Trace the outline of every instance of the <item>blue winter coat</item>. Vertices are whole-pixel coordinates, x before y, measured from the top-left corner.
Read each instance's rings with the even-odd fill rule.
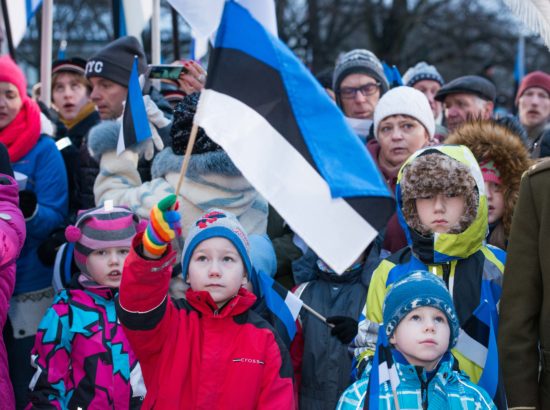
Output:
[[[50,234],[56,228],[61,225],[67,215],[68,199],[67,177],[63,160],[61,155],[52,139],[45,135],[41,135],[36,144],[28,153],[13,165],[13,169],[24,174],[28,177],[26,189],[35,192],[37,199],[37,207],[35,213],[26,220],[27,237],[17,263],[16,281],[14,295],[42,289],[52,285],[52,268],[44,266],[37,256],[37,248]]]

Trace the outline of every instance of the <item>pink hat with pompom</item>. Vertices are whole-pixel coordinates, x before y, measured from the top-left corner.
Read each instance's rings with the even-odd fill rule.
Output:
[[[74,254],[76,264],[83,274],[88,275],[86,264],[86,260],[89,254],[96,250],[114,247],[130,247],[132,240],[136,233],[144,230],[146,222],[140,222],[139,217],[127,207],[119,206],[115,207],[109,206],[104,207],[99,207],[79,212],[76,223],[67,227],[65,231],[65,236],[68,242],[75,243]]]

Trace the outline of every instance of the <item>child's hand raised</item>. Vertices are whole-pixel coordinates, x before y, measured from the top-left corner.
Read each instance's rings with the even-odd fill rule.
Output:
[[[181,226],[180,221],[181,217],[178,211],[179,205],[176,194],[171,194],[160,201],[152,209],[150,215],[150,219],[143,237],[143,242],[144,250],[147,256],[155,258],[159,258],[165,251],[168,244],[177,236],[181,236]]]

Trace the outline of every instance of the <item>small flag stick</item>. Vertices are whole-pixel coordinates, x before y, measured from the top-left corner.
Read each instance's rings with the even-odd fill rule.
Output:
[[[332,328],[334,327],[334,324],[330,323],[327,322],[326,318],[316,311],[306,304],[304,303],[302,306],[304,309],[322,321],[328,326]]]
[[[198,125],[194,123],[191,132],[189,141],[187,146],[179,176],[175,192],[178,196],[189,164],[190,158],[195,141],[198,130]]]

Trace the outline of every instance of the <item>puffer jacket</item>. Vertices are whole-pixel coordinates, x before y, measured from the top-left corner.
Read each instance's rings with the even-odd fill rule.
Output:
[[[457,345],[453,350],[462,370],[476,383],[481,379],[485,365],[485,357],[495,357],[487,354],[487,338],[479,335],[487,335],[489,321],[481,318],[484,311],[490,311],[494,329],[498,327],[497,305],[500,299],[502,280],[506,253],[500,249],[483,243],[488,228],[487,217],[488,208],[481,172],[473,155],[465,146],[437,146],[419,150],[408,159],[399,172],[396,193],[398,201],[398,214],[407,235],[409,246],[381,261],[373,274],[364,311],[367,320],[359,324],[359,337],[363,333],[367,333],[370,322],[379,323],[383,321],[382,312],[383,302],[388,289],[396,280],[415,270],[426,270],[434,273],[445,281],[452,295],[461,327],[461,331]],[[433,234],[429,236],[422,236],[406,224],[402,211],[402,203],[400,183],[404,168],[425,152],[437,151],[465,164],[476,182],[479,200],[475,218],[468,228],[457,234]],[[359,362],[373,354],[372,346],[355,346],[355,355]]]
[[[141,246],[143,233],[134,236],[132,249],[125,262],[117,309],[118,315],[133,348],[140,362],[148,392],[143,405],[144,409],[256,409],[291,410],[294,406],[292,371],[288,352],[269,324],[250,309],[257,298],[244,288],[222,308],[218,308],[208,292],[188,290],[185,299],[173,300],[167,297],[167,293],[175,254],[170,248],[162,258],[157,260],[147,260],[140,256],[136,248]]]
[[[4,328],[9,307],[9,301],[14,290],[16,270],[16,260],[24,244],[26,233],[24,218],[18,206],[18,185],[14,179],[6,175],[0,175],[0,217],[0,330]],[[9,376],[7,355],[2,333],[0,333],[0,381],[0,403],[10,409],[15,407],[14,395]]]
[[[115,409],[139,409],[146,393],[140,366],[132,349],[116,316],[115,303],[116,292],[108,288],[82,288],[78,282],[76,274],[70,288],[60,291],[39,325],[35,343],[32,353],[32,363],[38,369],[31,383],[31,404],[28,408],[41,408],[74,409],[78,408]]]
[[[34,214],[26,219],[27,239],[17,263],[17,277],[14,295],[39,290],[51,286],[53,269],[49,266],[45,266],[40,260],[37,251],[38,247],[48,238],[52,231],[60,226],[66,219],[68,207],[68,200],[67,177],[62,157],[52,139],[46,135],[41,135],[36,144],[25,156],[12,165],[14,170],[20,172],[28,177],[26,189],[35,192],[37,199],[37,206]]]
[[[396,390],[399,409],[452,410],[492,410],[496,408],[491,399],[483,389],[471,382],[467,376],[454,368],[455,359],[448,353],[443,357],[434,375],[429,376],[424,369],[408,364],[399,352],[393,351],[394,362],[399,380]],[[336,410],[360,410],[364,408],[370,376],[370,372],[377,369],[367,368],[367,375],[347,388],[339,400]],[[396,409],[392,387],[389,380],[380,385],[379,401],[378,408],[388,410]]]

